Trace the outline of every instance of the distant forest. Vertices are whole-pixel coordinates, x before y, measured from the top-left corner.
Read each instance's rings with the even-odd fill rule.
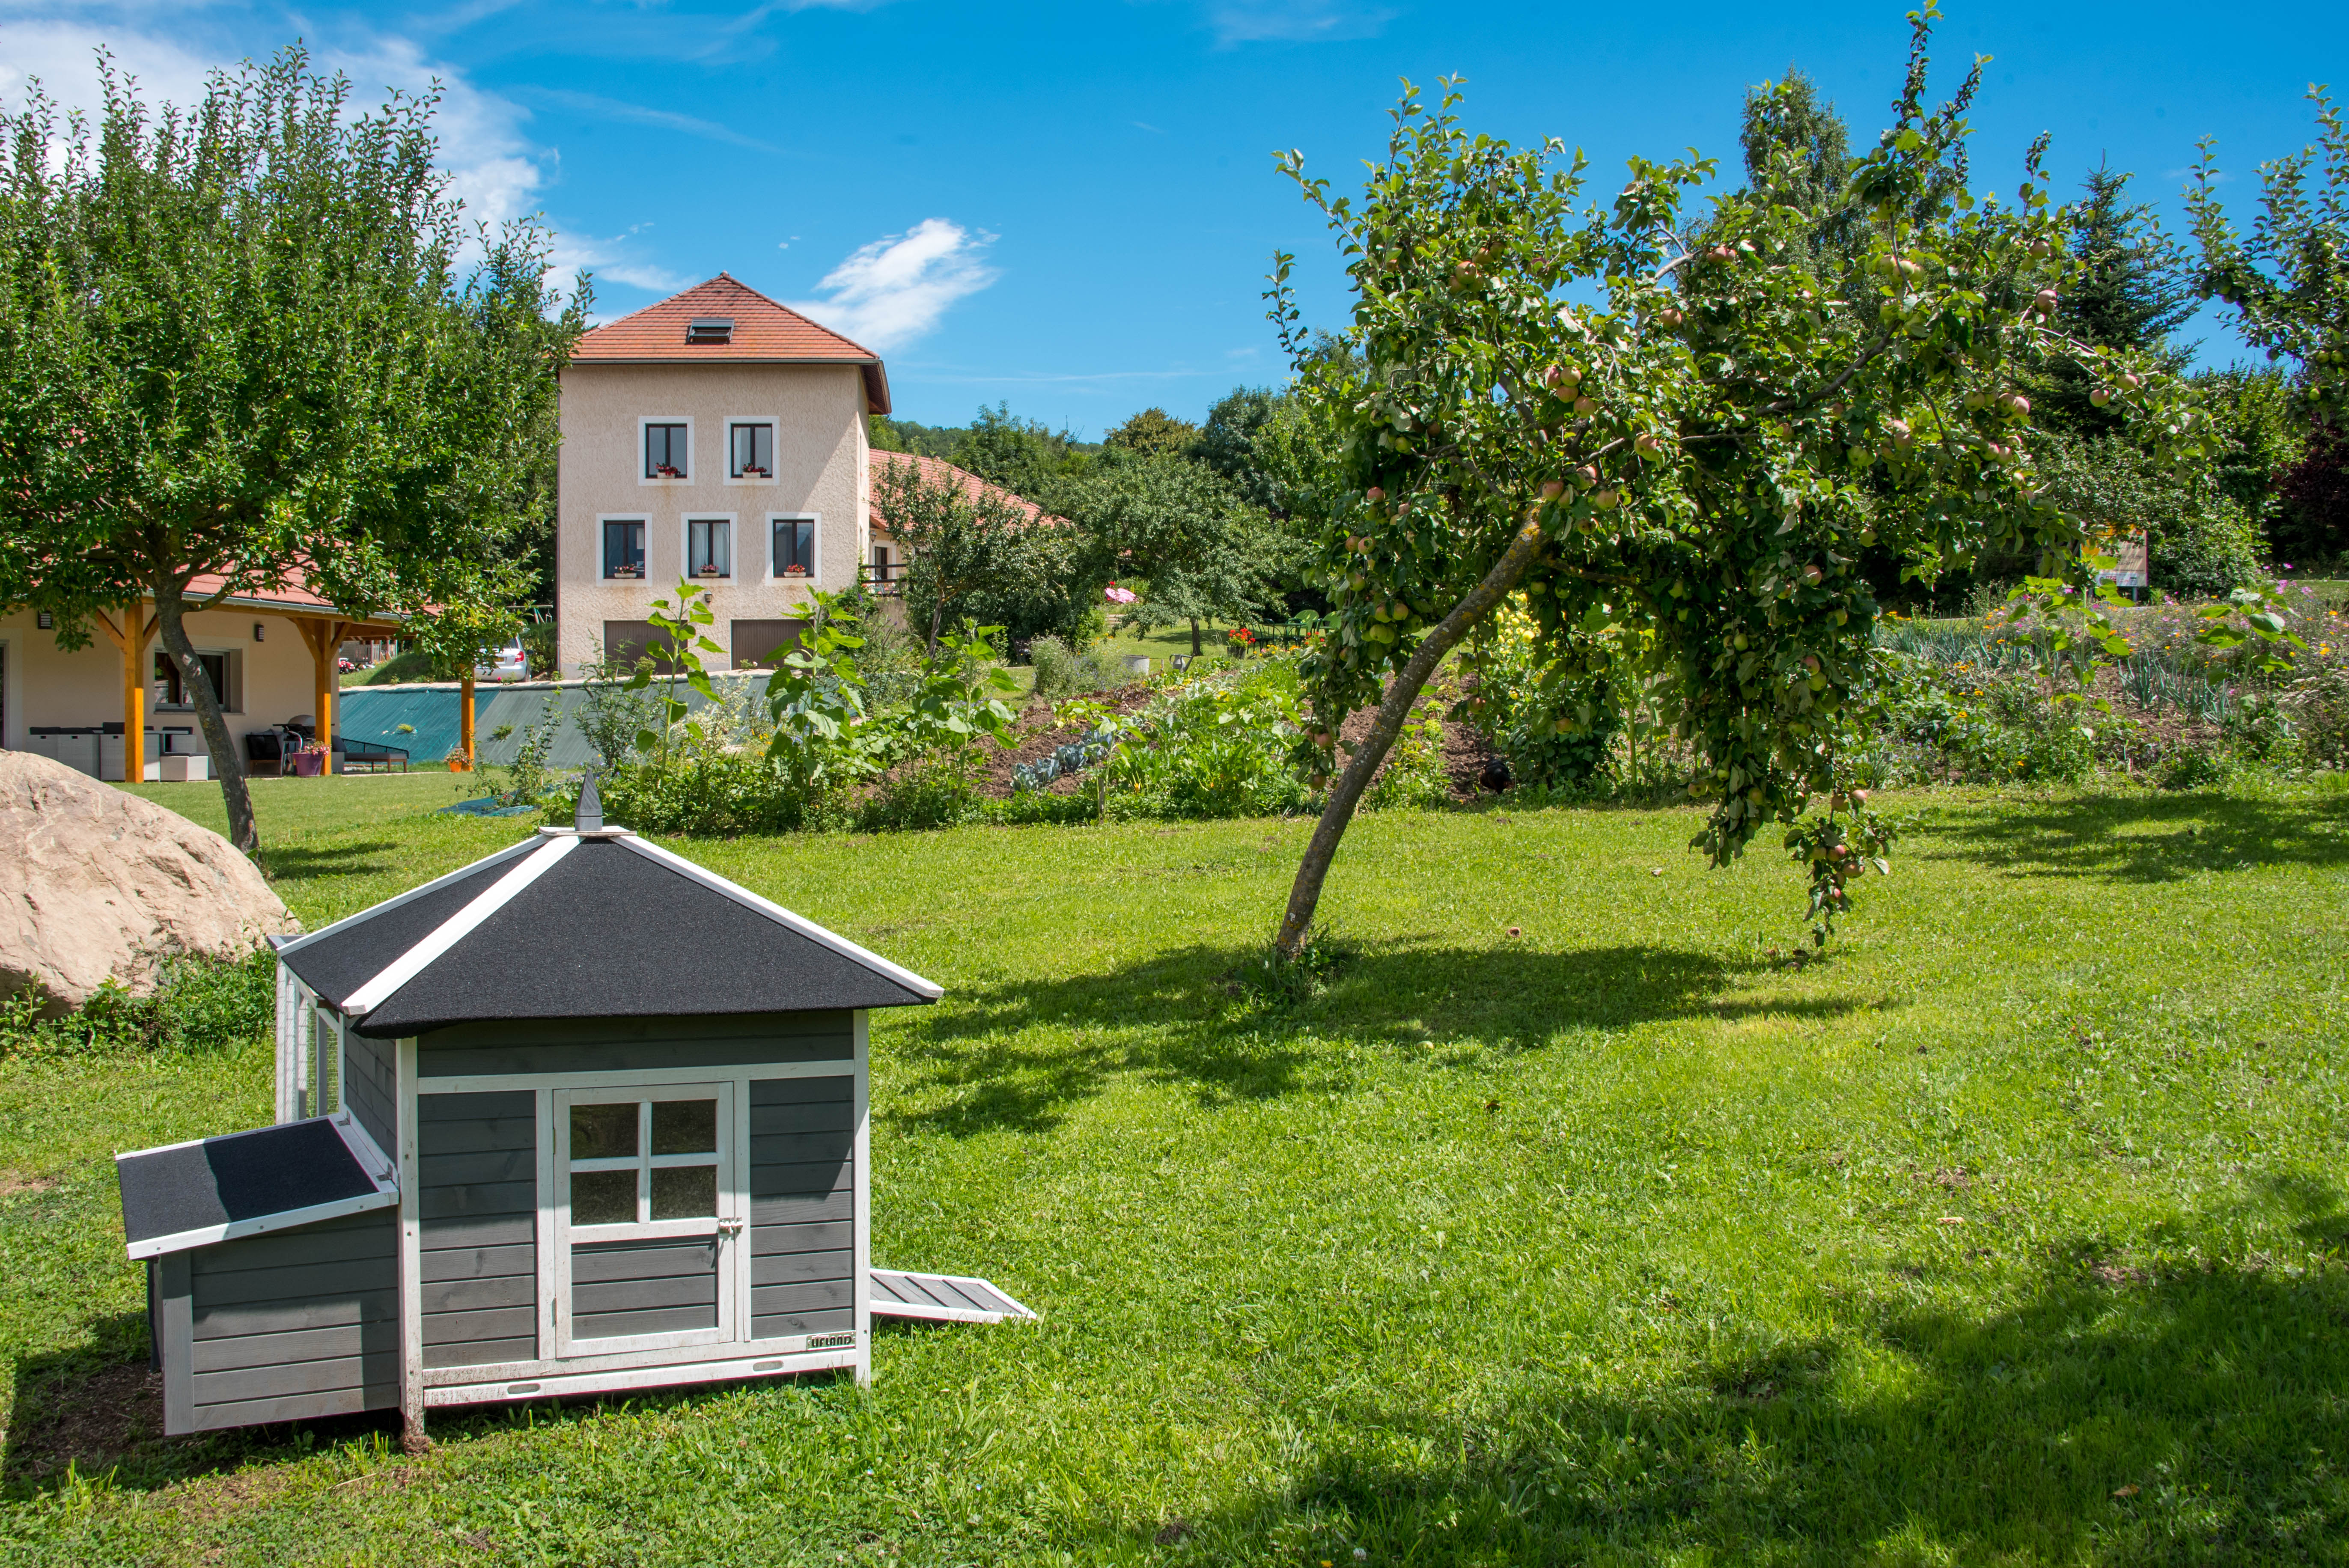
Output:
[[[936,427],[875,415],[870,418],[870,443],[874,449],[901,451],[948,459],[970,436],[975,427]],[[1056,443],[1062,451],[1090,456],[1101,450],[1102,442],[1079,442],[1066,430],[1057,433]]]

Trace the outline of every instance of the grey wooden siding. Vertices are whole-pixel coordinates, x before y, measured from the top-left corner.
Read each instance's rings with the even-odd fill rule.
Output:
[[[391,1408],[398,1405],[399,1339],[396,1209],[387,1209],[166,1255],[158,1269],[157,1305],[165,1369],[167,1430],[175,1433]]]
[[[347,1037],[345,1082],[340,1086],[344,1099],[357,1119],[388,1155],[396,1150],[397,1085],[396,1042],[351,1034]]]
[[[538,1300],[536,1243],[536,1096],[523,1091],[419,1096],[418,1161],[423,1358],[427,1368],[532,1360],[537,1357]]]
[[[752,1336],[761,1338],[854,1328],[854,1079],[849,1076],[758,1080],[750,1083],[750,1139]]]
[[[428,1033],[419,1039],[419,1073],[425,1077],[579,1071],[622,1072],[660,1068],[722,1068],[771,1063],[850,1058],[854,1053],[852,1014],[843,1011],[800,1014],[765,1014],[719,1017],[524,1021],[461,1025]]]
[[[594,1339],[715,1328],[718,1323],[717,1243],[709,1237],[653,1241],[598,1243],[574,1245],[571,1260],[573,1306],[571,1331],[574,1339]]]

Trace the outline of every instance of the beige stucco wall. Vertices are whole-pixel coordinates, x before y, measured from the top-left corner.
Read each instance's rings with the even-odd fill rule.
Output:
[[[868,550],[865,407],[861,369],[849,366],[714,363],[700,365],[573,365],[562,376],[557,568],[560,663],[566,676],[595,655],[606,621],[642,621],[654,597],[674,600],[684,565],[688,518],[731,517],[733,572],[730,579],[698,581],[712,587],[713,639],[730,655],[730,623],[736,619],[784,619],[804,614],[809,583],[830,591],[851,587]],[[771,574],[769,519],[774,513],[816,514],[817,570],[812,579],[779,581]],[[682,418],[692,425],[690,473],[684,480],[643,480],[641,421]],[[728,423],[742,418],[773,419],[776,474],[770,481],[728,480]],[[645,520],[645,580],[608,582],[602,575],[602,521],[623,517]]]
[[[112,642],[94,630],[92,645],[69,654],[57,646],[55,633],[38,629],[34,613],[27,611],[0,615],[0,646],[5,646],[5,689],[0,689],[0,746],[24,750],[31,726],[93,726],[122,720],[120,656]],[[222,610],[191,614],[185,620],[191,643],[201,653],[234,652],[239,655],[241,694],[227,717],[230,732],[238,736],[314,711],[314,667],[308,649],[294,624],[275,616]],[[149,726],[194,727],[193,708],[156,708],[150,683]],[[151,671],[156,639],[140,663],[142,673]],[[252,634],[256,622],[264,627],[264,639],[256,644]]]

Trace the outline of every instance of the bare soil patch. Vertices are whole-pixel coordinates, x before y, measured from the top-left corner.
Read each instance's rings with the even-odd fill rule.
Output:
[[[162,1375],[140,1364],[116,1364],[90,1372],[69,1363],[48,1375],[33,1374],[18,1385],[15,1412],[7,1437],[6,1470],[11,1480],[35,1482],[60,1470],[70,1461],[83,1473],[104,1470],[131,1449],[163,1437]]]

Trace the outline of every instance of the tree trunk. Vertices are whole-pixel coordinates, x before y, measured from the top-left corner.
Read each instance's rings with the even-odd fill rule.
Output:
[[[1191,655],[1195,659],[1202,655],[1202,642],[1200,624],[1198,618],[1195,616],[1190,618],[1191,640]]]
[[[1371,730],[1332,788],[1300,865],[1274,945],[1282,959],[1294,959],[1301,949],[1337,848],[1359,802],[1405,724],[1420,694],[1443,659],[1507,593],[1541,549],[1545,537],[1538,523],[1527,522],[1484,579],[1428,635],[1400,674],[1391,683]]]
[[[181,683],[194,703],[213,769],[222,789],[230,841],[241,851],[250,855],[257,850],[257,837],[243,759],[227,728],[218,697],[188,640],[183,624],[185,607],[181,583],[166,581],[155,584],[158,630],[166,651],[181,673]]]

